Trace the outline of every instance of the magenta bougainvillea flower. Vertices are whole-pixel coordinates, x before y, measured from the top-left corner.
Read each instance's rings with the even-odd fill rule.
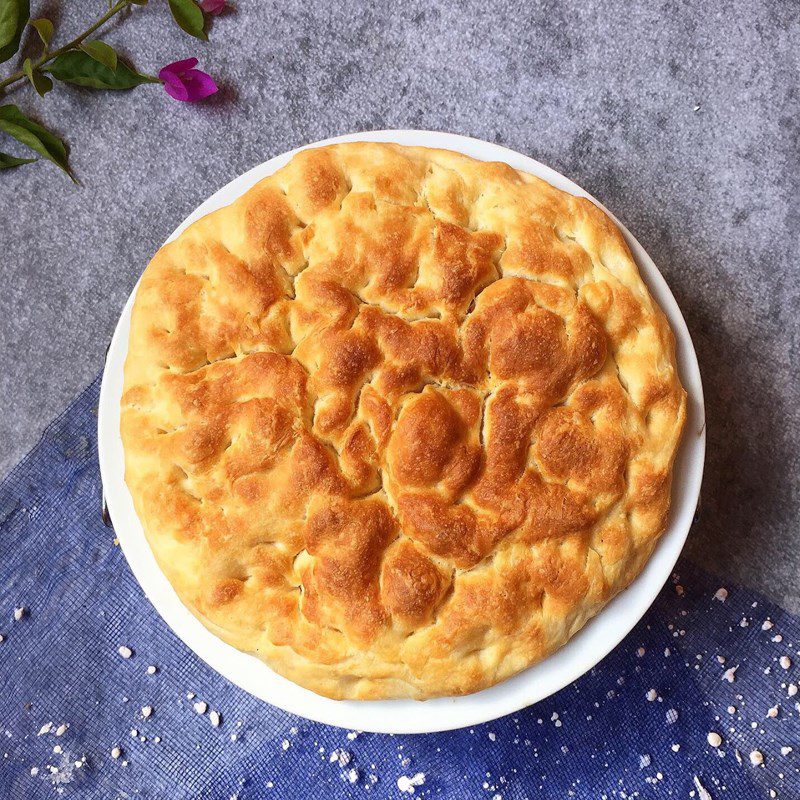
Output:
[[[226,4],[226,0],[201,0],[200,5],[204,12],[214,15],[220,14],[224,9]]]
[[[174,99],[185,102],[195,102],[203,99],[217,92],[218,88],[211,76],[195,68],[199,61],[195,57],[167,64],[159,73],[159,77],[162,82],[167,93]]]

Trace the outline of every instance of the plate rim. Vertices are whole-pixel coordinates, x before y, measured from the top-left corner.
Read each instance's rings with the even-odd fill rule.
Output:
[[[132,289],[114,331],[103,372],[98,409],[98,453],[102,485],[117,538],[137,582],[159,615],[190,650],[225,678],[256,697],[295,715],[346,729],[382,733],[432,733],[484,723],[528,707],[557,692],[594,667],[624,639],[646,613],[670,575],[686,541],[700,496],[706,449],[705,413],[702,380],[692,340],[679,306],[658,268],[636,238],[603,204],[561,173],[517,151],[475,138],[438,131],[401,129],[359,132],[324,139],[275,156],[232,179],[193,210],[165,241],[172,241],[191,223],[213,210],[232,202],[259,180],[276,171],[301,150],[342,142],[377,141],[454,150],[482,160],[495,160],[532,173],[560,189],[592,200],[612,218],[624,235],[646,286],[668,319],[675,336],[678,371],[687,395],[687,420],[673,468],[672,503],[668,525],[640,574],[560,649],[510,679],[473,694],[425,700],[331,701],[280,676],[254,656],[234,649],[208,630],[183,604],[156,563],[124,480],[124,454],[119,430],[122,371],[126,354],[131,311],[140,278]]]

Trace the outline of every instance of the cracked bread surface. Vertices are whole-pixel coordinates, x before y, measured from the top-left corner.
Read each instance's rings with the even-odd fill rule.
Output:
[[[644,285],[619,229],[593,204],[501,163],[481,162],[455,152],[372,143],[352,143],[305,150],[230,205],[199,220],[157,253],[142,276],[132,314],[121,414],[127,483],[155,558],[183,602],[212,632],[306,688],[336,699],[421,698],[474,692],[512,676],[559,648],[639,573],[667,523],[673,462],[685,417],[685,394],[677,374],[673,333]]]

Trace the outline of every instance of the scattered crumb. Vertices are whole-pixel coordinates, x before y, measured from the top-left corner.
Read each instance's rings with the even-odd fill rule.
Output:
[[[209,719],[213,727],[218,727],[220,723],[220,714],[216,711],[213,710],[209,712]]]
[[[694,776],[693,781],[696,788],[699,800],[712,800],[712,798],[708,791],[703,786],[697,776]]]
[[[769,630],[773,628],[773,623],[768,619],[762,623],[761,630],[765,631]]]
[[[793,748],[790,746],[782,746],[780,750],[781,754],[781,755],[786,756],[793,752]]]
[[[65,733],[69,726],[67,724],[63,723],[59,725],[54,734],[58,737],[62,736]]]
[[[13,616],[15,621],[20,621],[26,613],[27,609],[24,607],[18,607],[14,609]]]
[[[48,722],[41,726],[41,727],[36,736],[41,736],[50,732],[53,724],[52,722]]]
[[[709,745],[715,748],[719,748],[722,743],[722,738],[719,733],[712,731],[707,734],[707,740]]]
[[[749,758],[752,765],[757,766],[764,764],[764,757],[762,753],[757,750],[753,750],[750,754]]]
[[[675,743],[671,745],[671,750],[674,752],[678,752],[680,749],[680,744],[676,743]]]
[[[798,688],[796,684],[792,683],[787,686],[787,696],[791,697],[795,696],[798,692]]]
[[[152,675],[156,673],[157,672],[157,668],[153,665],[149,665],[146,670],[146,671],[148,675]]]
[[[726,670],[723,674],[722,679],[727,681],[732,684],[735,680],[735,674],[738,669],[738,665]]]
[[[290,748],[291,744],[288,739],[284,739],[281,744],[282,750],[286,751]]]
[[[122,752],[120,748],[116,746],[111,749],[111,756],[113,759],[117,759],[121,756]]]
[[[330,753],[329,760],[330,763],[337,763],[341,767],[347,766],[351,760],[351,754],[344,750],[337,748]]]
[[[153,710],[152,706],[146,705],[141,708],[141,714],[145,719],[149,718],[152,714]]]
[[[728,591],[724,587],[720,587],[716,592],[713,598],[721,602],[725,602],[728,596]]]
[[[779,711],[779,707],[777,705],[772,707],[767,711],[767,717],[770,718],[774,718],[778,716]]]
[[[423,785],[425,782],[425,774],[420,772],[412,776],[402,776],[397,779],[397,787],[401,792],[413,794],[416,787]]]
[[[199,714],[205,714],[207,707],[207,703],[203,701],[198,701],[193,704],[194,711]]]
[[[780,657],[779,662],[780,666],[787,671],[792,665],[791,659],[785,655]]]
[[[118,646],[118,652],[121,657],[125,659],[129,659],[132,655],[132,649],[124,645]]]
[[[646,699],[651,702],[655,701],[657,699],[658,695],[655,689],[651,688],[646,694]]]

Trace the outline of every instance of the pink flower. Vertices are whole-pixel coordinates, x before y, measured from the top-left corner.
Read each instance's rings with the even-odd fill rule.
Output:
[[[194,68],[199,63],[195,57],[166,65],[159,73],[159,77],[162,82],[167,93],[176,100],[187,102],[195,102],[203,99],[217,92],[218,88],[211,76]]]
[[[204,12],[214,15],[219,15],[224,9],[226,4],[226,0],[201,0],[200,6]]]

